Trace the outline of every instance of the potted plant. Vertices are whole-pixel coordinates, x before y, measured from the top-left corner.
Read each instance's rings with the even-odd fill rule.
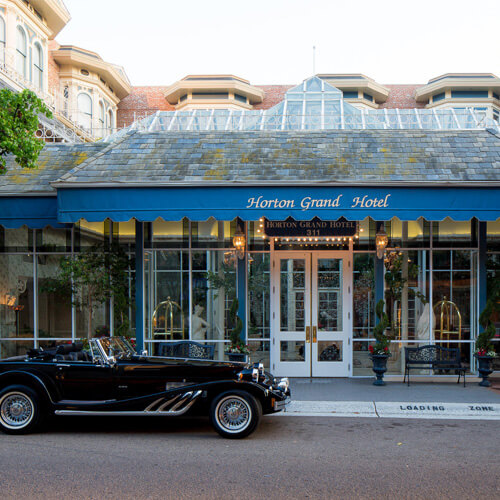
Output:
[[[500,311],[499,303],[500,293],[500,286],[497,286],[489,296],[486,305],[479,318],[479,322],[483,329],[476,339],[476,349],[474,355],[478,361],[478,371],[483,380],[478,384],[483,387],[491,387],[491,382],[487,379],[493,370],[492,363],[497,354],[491,341],[496,332],[492,318],[494,314]]]
[[[243,327],[243,322],[237,313],[239,305],[238,299],[234,297],[230,311],[230,315],[232,326],[231,330],[229,331],[230,345],[226,353],[227,356],[230,361],[246,361],[247,356],[249,353],[248,347],[241,338],[241,334]]]
[[[374,336],[376,340],[375,344],[369,346],[370,356],[373,362],[373,366],[372,368],[376,376],[376,379],[373,383],[373,385],[380,386],[386,385],[383,379],[384,374],[387,370],[387,360],[391,355],[389,348],[390,342],[390,338],[384,333],[390,324],[389,318],[388,317],[384,310],[384,300],[380,299],[376,306],[376,314],[379,320],[373,331]]]

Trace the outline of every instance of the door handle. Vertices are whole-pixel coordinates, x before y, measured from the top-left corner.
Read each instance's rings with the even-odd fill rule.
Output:
[[[308,325],[306,328],[306,343],[310,343],[311,339],[310,327]]]
[[[317,343],[317,327],[315,326],[311,327],[313,328],[313,337],[312,341],[313,343]]]

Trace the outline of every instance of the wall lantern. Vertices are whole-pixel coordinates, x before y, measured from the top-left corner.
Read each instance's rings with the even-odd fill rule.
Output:
[[[8,294],[6,294],[5,299],[5,303],[9,308],[13,309],[15,305],[17,300],[16,296]]]
[[[375,238],[377,258],[381,260],[384,256],[385,250],[389,242],[387,234],[385,231],[383,224],[379,229],[376,234],[376,238]]]
[[[245,255],[246,241],[245,235],[242,230],[238,227],[235,234],[233,238],[233,245],[235,249],[237,255],[239,259],[243,259]]]

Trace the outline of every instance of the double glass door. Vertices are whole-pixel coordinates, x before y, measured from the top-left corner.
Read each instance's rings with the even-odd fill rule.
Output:
[[[349,375],[351,324],[351,310],[352,269],[349,251],[327,252],[298,252],[291,251],[274,253],[272,272],[272,288],[273,354],[272,359],[273,369],[277,375],[297,377],[340,377]]]

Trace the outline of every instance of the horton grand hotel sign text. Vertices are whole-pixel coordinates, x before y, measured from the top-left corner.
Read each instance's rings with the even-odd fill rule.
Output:
[[[389,199],[392,194],[386,194],[380,197],[371,197],[368,195],[362,195],[349,198],[343,199],[343,194],[339,194],[336,198],[318,199],[308,196],[304,197],[299,200],[291,199],[268,199],[261,196],[248,198],[247,204],[246,208],[262,208],[282,209],[299,207],[304,211],[316,208],[340,208],[344,207],[355,208],[385,208],[389,207]]]

